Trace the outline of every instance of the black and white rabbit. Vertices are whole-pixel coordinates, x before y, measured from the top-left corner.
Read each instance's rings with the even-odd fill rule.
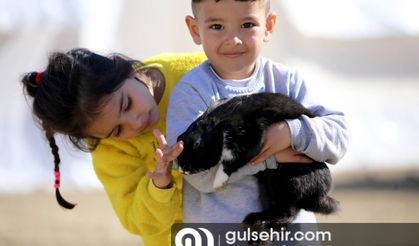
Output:
[[[184,141],[184,149],[177,161],[181,172],[187,175],[207,170],[220,163],[214,183],[214,188],[218,188],[224,185],[230,175],[246,164],[262,150],[266,128],[273,124],[288,119],[294,119],[304,115],[315,117],[308,109],[286,96],[276,93],[257,93],[219,101],[196,120],[177,139]],[[325,163],[315,161],[309,164],[288,163],[278,163],[278,169],[267,169],[256,174],[258,181],[262,204],[264,211],[248,214],[242,223],[258,231],[268,227],[278,227],[285,226],[293,220],[300,209],[326,214],[334,213],[340,207],[337,201],[328,196],[332,183],[330,171]]]

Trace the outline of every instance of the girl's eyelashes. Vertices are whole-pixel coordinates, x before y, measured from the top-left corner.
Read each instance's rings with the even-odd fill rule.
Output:
[[[132,106],[132,101],[131,97],[127,96],[126,104],[124,108],[124,112],[126,112],[130,110]],[[114,129],[112,136],[111,134],[112,137],[117,137],[115,138],[119,137],[122,131],[122,127],[123,126],[119,125]]]
[[[128,96],[127,101],[127,105],[125,107],[124,111],[129,111],[130,110],[132,105],[132,101],[131,97]]]
[[[114,137],[118,137],[120,135],[121,131],[121,127],[122,126],[118,125],[115,132]]]

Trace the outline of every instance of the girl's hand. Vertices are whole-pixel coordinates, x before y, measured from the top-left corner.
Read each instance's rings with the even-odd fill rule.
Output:
[[[290,130],[287,123],[283,121],[275,124],[269,127],[266,132],[265,139],[265,143],[263,147],[261,152],[254,158],[249,162],[254,165],[261,163],[265,160],[270,156],[276,153],[283,151],[291,146],[291,135]]]
[[[171,170],[172,161],[176,159],[183,150],[183,143],[179,142],[172,146],[171,147],[167,145],[167,142],[164,136],[159,130],[156,129],[152,131],[155,137],[156,137],[160,147],[156,151],[156,164],[154,172],[148,172],[147,175],[152,180],[154,185],[159,188],[170,188],[173,181]]]

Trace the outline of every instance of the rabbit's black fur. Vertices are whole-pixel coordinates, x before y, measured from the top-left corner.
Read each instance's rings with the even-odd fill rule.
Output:
[[[258,93],[219,101],[189,126],[187,130],[177,138],[184,142],[184,150],[178,158],[178,164],[182,173],[191,174],[206,170],[220,163],[220,170],[217,174],[217,179],[221,177],[221,181],[215,181],[214,187],[220,187],[231,174],[246,164],[261,151],[264,143],[264,135],[267,128],[273,124],[288,119],[294,119],[304,115],[315,117],[308,109],[286,96],[275,93]],[[314,162],[310,164],[286,163],[278,163],[278,169],[267,169],[255,175],[258,180],[262,204],[265,210],[247,215],[243,222],[255,230],[262,230],[268,227],[278,228],[286,225],[292,221],[300,209],[326,214],[330,214],[338,209],[338,202],[332,198],[328,196],[332,183],[330,171],[324,162]]]

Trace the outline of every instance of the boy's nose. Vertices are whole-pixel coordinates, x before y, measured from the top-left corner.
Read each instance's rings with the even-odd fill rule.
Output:
[[[229,45],[238,45],[243,43],[241,38],[239,34],[236,32],[233,32],[229,33],[226,40],[226,44]]]

